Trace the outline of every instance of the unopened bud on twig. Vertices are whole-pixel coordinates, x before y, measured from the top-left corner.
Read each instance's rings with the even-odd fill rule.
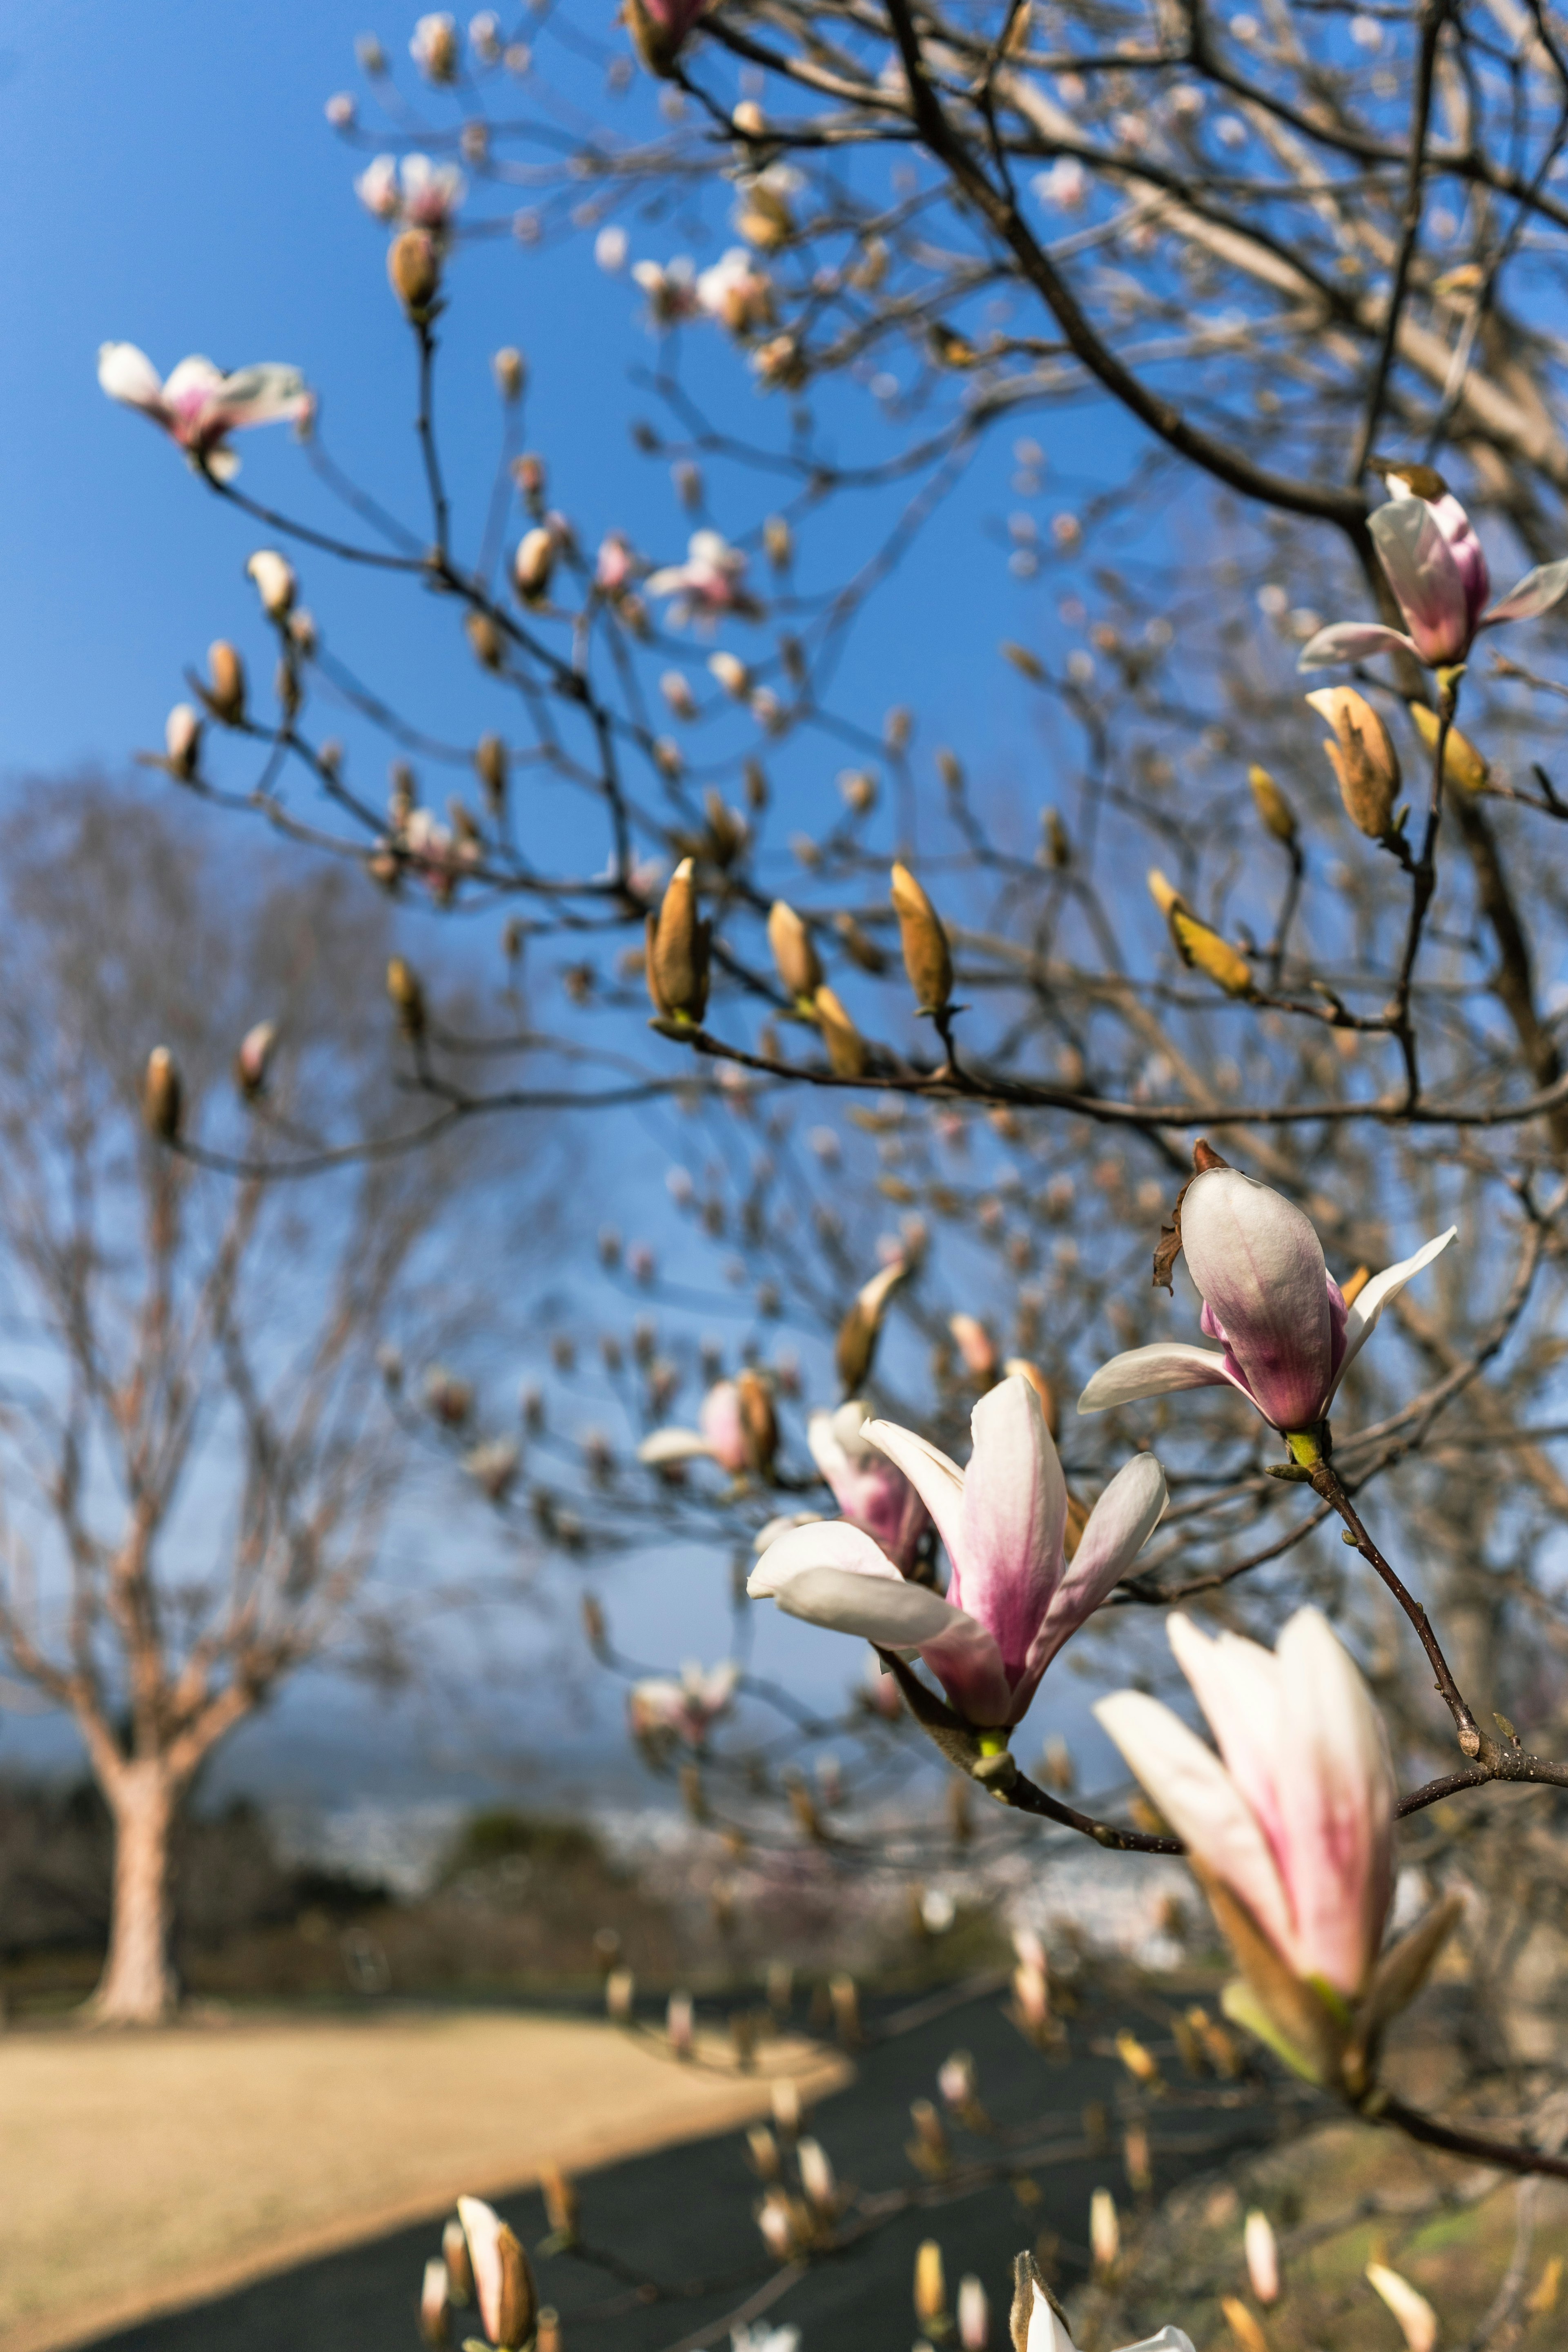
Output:
[[[256,551],[247,561],[246,572],[256,585],[264,611],[268,618],[279,623],[286,619],[293,604],[297,590],[296,577],[292,568],[284,557],[274,550]]]
[[[1147,877],[1149,891],[1166,918],[1178,953],[1188,967],[1201,971],[1229,994],[1246,997],[1253,992],[1252,973],[1245,957],[1217,932],[1192,914],[1163,874],[1156,867]]]
[[[248,1102],[256,1100],[264,1089],[278,1034],[276,1023],[264,1021],[255,1024],[246,1033],[236,1057],[235,1076],[237,1086],[243,1098]]]
[[[768,941],[782,982],[793,999],[810,1001],[822,982],[823,972],[808,928],[793,908],[781,899],[773,903],[767,922]]]
[[[151,1051],[144,1076],[142,1094],[143,1118],[148,1131],[160,1141],[173,1142],[178,1135],[182,1110],[183,1090],[178,1072],[170,1050],[161,1045]]]
[[[990,2338],[990,2310],[989,2300],[983,2282],[972,2273],[963,2277],[959,2284],[956,2310],[957,2333],[961,2352],[988,2352]]]
[[[700,918],[691,858],[680,861],[667,887],[658,918],[647,917],[646,973],[648,994],[657,1013],[662,1019],[697,1024],[703,1019],[708,998],[710,925]]]
[[[1489,765],[1484,757],[1457,728],[1450,725],[1445,740],[1444,772],[1447,781],[1471,793],[1479,793],[1489,781]],[[1429,754],[1435,753],[1438,724],[1437,716],[1427,705],[1413,702],[1408,706],[1411,718]]]
[[[1426,2298],[1399,2273],[1383,2264],[1374,2263],[1366,2267],[1365,2277],[1396,2319],[1409,2352],[1434,2352],[1438,2339],[1438,2325],[1436,2313]]]
[[[473,2277],[468,2252],[468,2246],[461,2221],[454,2216],[448,2219],[444,2227],[442,2240],[442,2252],[447,2274],[447,2291],[450,2302],[464,2305],[472,2299]]]
[[[870,1370],[889,1297],[909,1270],[906,1260],[898,1257],[863,1286],[840,1326],[836,1344],[836,1366],[847,1395],[858,1393]]]
[[[493,733],[488,733],[480,739],[474,754],[474,767],[483,788],[487,804],[492,816],[499,819],[504,812],[508,776],[508,757],[505,744],[501,737]]]
[[[1113,2269],[1120,2256],[1121,2244],[1119,2218],[1113,2198],[1108,2189],[1101,2188],[1094,2191],[1091,2198],[1089,2226],[1090,2249],[1096,2271],[1102,2273]]]
[[[1247,2212],[1244,2231],[1244,2249],[1249,2282],[1256,2299],[1267,2307],[1278,2301],[1280,2294],[1280,2278],[1277,2243],[1274,2231],[1267,2215],[1256,2209]]]
[[[1354,688],[1341,686],[1318,689],[1305,698],[1333,730],[1333,739],[1325,740],[1324,748],[1336,774],[1342,803],[1352,821],[1365,836],[1375,841],[1385,841],[1392,832],[1394,805],[1401,787],[1400,767],[1391,736],[1381,716]]]
[[[170,773],[180,781],[189,781],[195,773],[199,758],[203,723],[196,709],[189,703],[182,702],[170,709],[165,724],[165,763]]]
[[[913,2306],[917,2320],[923,2328],[936,2326],[946,2318],[947,2307],[944,2270],[941,2247],[935,2240],[925,2240],[916,2249],[913,2284]]]
[[[514,347],[508,346],[497,351],[492,361],[492,368],[497,386],[502,399],[510,404],[521,398],[526,378],[526,368],[522,354]]]
[[[237,725],[245,718],[246,681],[242,658],[234,646],[226,640],[214,641],[208,652],[209,679],[204,697],[210,713],[223,724]]]
[[[542,603],[547,595],[557,553],[557,541],[554,533],[547,525],[538,525],[525,533],[517,549],[513,563],[513,578],[517,594],[525,604],[533,605]]]
[[[420,2332],[425,2342],[431,2347],[444,2347],[449,2342],[449,2299],[447,2268],[442,2258],[435,2257],[426,2262],[422,2284],[418,2318]]]
[[[423,1034],[426,1024],[426,1005],[422,985],[416,974],[404,958],[395,955],[388,962],[386,975],[386,992],[397,1014],[402,1031],[409,1039],[416,1039]]]
[[[426,321],[440,286],[441,255],[436,240],[425,230],[409,227],[393,241],[387,255],[388,278],[409,320],[416,324]]]
[[[500,667],[503,649],[500,633],[489,615],[479,612],[469,612],[464,618],[464,627],[476,660],[484,667],[492,670]]]
[[[475,2298],[489,2344],[514,2352],[531,2337],[538,2298],[527,2256],[512,2230],[482,2200],[466,2197],[458,2200],[458,2210],[466,2235],[473,2271]]]
[[[808,2137],[798,2141],[796,2155],[802,2186],[808,2202],[818,2214],[831,2215],[837,2207],[837,2188],[832,2163],[826,2151],[816,2139]]]
[[[854,1078],[864,1075],[867,1059],[866,1043],[836,992],[825,983],[816,989],[813,1002],[819,1028],[832,1069],[838,1076]]]
[[[980,1320],[968,1313],[959,1312],[949,1318],[949,1328],[966,1370],[976,1379],[990,1380],[994,1374],[998,1364],[994,1343]]]
[[[927,894],[908,867],[896,861],[891,869],[891,899],[900,921],[902,953],[908,976],[921,1011],[933,1013],[944,1011],[951,998],[952,983],[952,958],[945,930]]]
[[[1278,840],[1288,846],[1295,843],[1298,829],[1294,813],[1280,788],[1268,771],[1260,765],[1254,764],[1248,770],[1248,782],[1258,814],[1268,831]]]
[[[555,2161],[549,2161],[541,2168],[540,2185],[549,2229],[558,2238],[569,2243],[578,2234],[579,2201],[575,2186]]]

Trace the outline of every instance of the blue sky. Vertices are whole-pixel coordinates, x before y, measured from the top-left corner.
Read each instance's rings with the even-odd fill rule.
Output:
[[[262,655],[253,593],[242,574],[258,530],[209,499],[161,436],[100,394],[94,355],[105,337],[139,342],[163,371],[194,350],[230,365],[264,358],[296,362],[321,394],[327,442],[390,505],[417,518],[408,335],[384,283],[383,235],[353,199],[351,178],[363,161],[332,135],[322,115],[328,95],[357,85],[353,38],[373,26],[401,61],[413,16],[330,0],[258,10],[178,0],[134,10],[55,0],[10,13],[0,54],[0,117],[16,211],[7,264],[9,331],[0,351],[0,431],[6,522],[0,661],[5,770],[14,783],[87,762],[117,772],[136,747],[155,744],[184,668],[220,633]],[[521,344],[532,368],[526,439],[549,457],[553,492],[589,540],[619,522],[661,557],[679,552],[687,530],[662,469],[633,455],[626,422],[648,403],[628,382],[653,356],[633,288],[594,269],[583,246],[533,254],[505,237],[458,257],[440,389],[461,538],[476,536],[499,434],[488,356],[500,342]],[[876,726],[892,702],[919,704],[918,761],[950,739],[1032,847],[1037,808],[1054,793],[1027,688],[997,659],[999,636],[1049,640],[1056,587],[1011,583],[1001,541],[1012,462],[1004,435],[858,629],[835,698]],[[375,681],[397,683],[416,717],[468,741],[488,723],[483,688],[449,624],[415,593],[353,583],[307,559],[303,590],[339,651]],[[854,1672],[844,1647],[768,1612],[759,1632],[768,1663],[832,1690]],[[679,1569],[665,1561],[613,1596],[628,1647],[658,1647]],[[300,456],[284,431],[245,436],[243,488],[288,504],[306,482]],[[777,840],[831,803],[840,756],[808,741],[779,762],[793,801]],[[1043,517],[1081,493],[1080,441],[1105,421],[1086,410],[1035,432],[1050,450]],[[723,1645],[722,1577],[682,1576],[683,1654]],[[705,390],[770,430],[736,361],[710,336],[693,360]],[[623,1182],[644,1198],[665,1167],[664,1145],[641,1126],[622,1138]],[[837,411],[847,441],[875,423],[858,393]],[[667,258],[681,236],[634,229],[633,251]],[[850,540],[830,520],[813,546],[829,570]],[[602,35],[610,11],[595,3],[565,13]],[[691,1255],[690,1276],[717,1291],[714,1269]],[[744,520],[766,509],[760,488],[746,493]]]

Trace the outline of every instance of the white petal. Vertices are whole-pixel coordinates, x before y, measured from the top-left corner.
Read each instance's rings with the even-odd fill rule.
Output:
[[[1333,1370],[1327,1277],[1321,1245],[1309,1219],[1282,1194],[1232,1168],[1200,1173],[1187,1188],[1182,1213],[1183,1247],[1187,1267],[1226,1344],[1229,1354],[1267,1417],[1284,1429],[1307,1429],[1320,1417]]]
[[[1503,599],[1484,613],[1479,625],[1485,627],[1503,622],[1532,618],[1554,607],[1568,591],[1568,559],[1531,569]]]
[[[1226,1367],[1224,1355],[1186,1343],[1157,1343],[1119,1354],[1095,1371],[1079,1397],[1078,1412],[1089,1413],[1152,1396],[1209,1385],[1228,1384],[1248,1393]]]
[[[297,368],[277,363],[257,363],[234,373],[223,380],[219,394],[221,406],[233,425],[247,426],[288,420],[298,415],[308,396],[304,379]]]
[[[710,1458],[710,1448],[706,1439],[698,1431],[673,1427],[668,1427],[652,1433],[637,1448],[637,1459],[646,1465],[656,1465],[700,1458]]]
[[[963,1510],[964,1474],[942,1452],[919,1434],[879,1419],[867,1423],[863,1433],[905,1474],[925,1505],[955,1566],[959,1560],[963,1531]]]
[[[1033,2283],[1033,2302],[1027,2327],[1026,2352],[1077,2352],[1067,2331],[1058,2319],[1037,2281]]]
[[[1152,1455],[1143,1454],[1126,1463],[1097,1502],[1085,1526],[1077,1550],[1047,1613],[1040,1637],[1047,1664],[1075,1630],[1094,1612],[1125,1573],[1152,1534],[1167,1507],[1168,1495],[1163,1471]]]
[[[156,415],[164,412],[163,381],[150,360],[139,348],[129,343],[106,341],[99,348],[98,378],[101,390],[118,401]]]
[[[1167,1706],[1145,1695],[1123,1690],[1098,1702],[1092,1710],[1157,1808],[1194,1855],[1242,1897],[1276,1949],[1289,1951],[1291,1922],[1279,1874],[1259,1825],[1219,1759]]]
[[[885,1579],[830,1566],[803,1567],[781,1583],[773,1597],[785,1612],[829,1630],[853,1634],[887,1649],[913,1650],[954,1635],[965,1644],[983,1631],[928,1588],[909,1583],[896,1576]],[[747,1589],[755,1590],[755,1573]]]
[[[1125,2352],[1194,2352],[1193,2341],[1184,2332],[1172,2324],[1168,2324],[1154,2336],[1141,2340],[1138,2345],[1125,2347]]]
[[[193,393],[210,394],[219,392],[224,380],[222,373],[210,359],[199,354],[193,354],[181,361],[172,372],[163,387],[164,399],[172,406]]]
[[[1458,1235],[1454,1226],[1430,1241],[1410,1257],[1393,1265],[1368,1281],[1347,1312],[1344,1349],[1328,1395],[1331,1402],[1349,1368],[1375,1327],[1384,1307],[1399,1294],[1412,1277],[1437,1257]]]
[[[991,1628],[1010,1660],[1022,1657],[1053,1594],[1061,1573],[1068,1492],[1039,1396],[1031,1382],[1016,1373],[1004,1380],[979,1401],[971,1415],[974,1449],[963,1476],[958,1601]]]
[[[904,1582],[900,1571],[866,1531],[845,1520],[816,1520],[781,1532],[771,1541],[747,1582],[751,1597],[778,1597],[784,1585],[804,1571],[824,1568],[879,1581]]]
[[[1346,623],[1332,625],[1318,632],[1304,646],[1298,659],[1299,671],[1354,662],[1391,650],[1416,652],[1411,637],[1383,625]]]

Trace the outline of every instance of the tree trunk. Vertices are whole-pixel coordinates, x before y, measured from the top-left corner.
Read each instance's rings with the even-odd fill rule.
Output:
[[[170,1950],[173,1923],[172,1838],[180,1794],[164,1761],[151,1759],[124,1765],[104,1790],[113,1816],[115,1837],[110,1934],[106,1965],[91,2005],[94,2015],[103,2022],[155,2024],[170,2018],[179,1997]]]

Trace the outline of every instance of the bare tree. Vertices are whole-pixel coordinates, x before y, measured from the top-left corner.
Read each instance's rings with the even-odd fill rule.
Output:
[[[106,2021],[147,2021],[166,2014],[177,1995],[171,1957],[171,1832],[205,1759],[299,1667],[344,1640],[365,1592],[409,1447],[386,1402],[376,1350],[430,1308],[435,1222],[452,1188],[449,1164],[373,1161],[345,1185],[306,1201],[204,1176],[147,1129],[171,1114],[139,1094],[151,1049],[168,1052],[193,1115],[208,1104],[245,1138],[321,1086],[355,1092],[372,1128],[384,1114],[361,1074],[365,1042],[355,1012],[385,959],[385,920],[329,874],[250,886],[138,795],[52,783],[47,801],[8,824],[0,1017],[0,1246],[13,1347],[0,1406],[7,1536],[0,1637],[16,1670],[71,1713],[114,1821],[115,1862],[110,1951],[94,2008]]]

